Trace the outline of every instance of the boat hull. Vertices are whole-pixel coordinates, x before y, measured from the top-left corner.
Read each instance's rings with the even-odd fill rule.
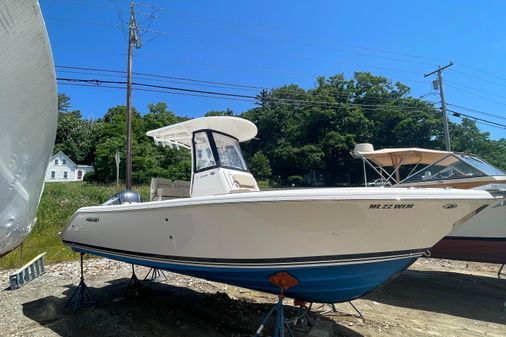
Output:
[[[286,272],[298,280],[299,284],[285,292],[286,296],[296,299],[313,302],[326,303],[335,303],[347,301],[363,296],[396,276],[411,265],[424,252],[420,251],[402,253],[396,252],[394,255],[376,256],[375,260],[357,261],[349,263],[331,264],[326,264],[324,260],[316,263],[297,266],[260,267],[240,266],[230,268],[211,266],[198,266],[182,263],[178,264],[162,259],[150,259],[132,252],[119,252],[95,247],[76,246],[72,248],[78,252],[90,254],[134,264],[145,266],[224,283],[274,294],[279,294],[279,289],[268,281],[270,276],[280,272]]]
[[[55,75],[52,55],[44,23],[38,3],[34,0],[8,0],[0,2],[0,96],[0,253],[0,257],[17,247],[27,236],[35,223],[36,213],[43,187],[45,171],[54,146],[58,113]]]
[[[150,266],[216,281],[274,293],[278,291],[268,280],[268,276],[284,270],[298,279],[299,284],[288,291],[286,295],[299,299],[318,302],[340,302],[359,297],[379,286],[409,266],[413,261],[450,231],[463,219],[490,202],[492,197],[486,192],[476,191],[417,190],[360,188],[356,189],[325,189],[255,192],[128,205],[83,208],[76,213],[61,233],[63,242],[78,251],[132,263]]]
[[[495,263],[502,264],[506,263],[506,238],[468,237],[449,236],[443,239],[430,249],[430,256],[436,258],[442,258],[446,259],[478,262]]]
[[[431,257],[478,262],[497,263],[502,264],[506,263],[506,201],[503,199],[498,199],[497,201],[464,223],[458,228],[451,232],[442,240],[430,249]]]

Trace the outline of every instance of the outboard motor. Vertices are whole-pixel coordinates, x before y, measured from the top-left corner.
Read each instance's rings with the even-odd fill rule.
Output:
[[[126,204],[139,203],[141,202],[141,198],[140,194],[134,191],[129,190],[125,190],[117,193],[110,198],[102,204],[101,203],[102,206]]]

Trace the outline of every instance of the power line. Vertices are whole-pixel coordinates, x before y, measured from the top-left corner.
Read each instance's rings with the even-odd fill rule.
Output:
[[[331,102],[294,99],[271,97],[265,99],[269,101],[291,104],[303,104],[317,106],[331,106],[335,107],[350,106],[356,106],[368,109],[391,109],[400,111],[423,112],[427,111],[420,108],[422,107],[396,106],[385,104],[366,104],[343,102]],[[218,96],[239,98],[252,100],[254,102],[258,102],[258,96],[244,95],[213,91],[208,91],[184,88],[156,85],[136,82],[132,82],[132,85],[147,88],[161,89],[184,92],[188,92],[196,94],[214,95]],[[105,84],[125,85],[127,83],[123,81],[115,81],[95,79],[56,78],[57,80],[67,82],[92,84],[96,86],[101,86]]]
[[[476,121],[479,121],[483,123],[487,123],[488,125],[504,129],[506,129],[506,125],[498,123],[484,119],[480,118],[470,115],[466,114],[456,111],[448,109],[448,111],[452,112],[452,114],[453,116],[462,118],[461,116],[472,119]]]
[[[506,105],[506,103],[492,99],[482,95],[474,93],[471,91],[457,87],[453,85],[449,84],[446,85],[448,86],[461,91],[483,99],[492,102],[503,105]]]
[[[464,107],[462,106],[449,103],[446,105],[449,105],[458,108],[474,112],[492,117],[501,119],[506,120],[506,117],[493,114],[470,108]]]
[[[161,75],[144,73],[137,72],[133,72],[134,75],[139,75],[152,77],[159,78],[180,80],[187,81],[202,83],[213,84],[227,86],[249,88],[263,90],[270,90],[270,88],[266,87],[250,85],[239,84],[235,84],[223,82],[211,81],[195,79],[182,77]],[[118,70],[112,70],[96,68],[92,68],[71,66],[61,66],[57,65],[54,67],[59,68],[66,69],[85,70],[114,73],[121,73],[123,74],[127,72]]]
[[[140,76],[156,78],[158,80],[154,80],[150,78],[141,78],[149,81],[175,83],[172,79],[174,79],[185,82],[175,82],[179,84],[197,86],[202,86],[218,88],[229,88],[235,90],[265,90],[270,91],[274,89],[268,87],[242,84],[213,81],[204,80],[182,77],[135,72],[133,73],[137,79]],[[61,66],[57,65],[56,69],[69,69],[83,71],[83,74],[116,77],[122,77],[127,72],[120,70],[116,70],[97,68],[70,66]],[[364,101],[373,101],[384,100],[385,96],[379,96],[369,95],[365,97],[354,97],[347,94],[336,94],[333,96]],[[291,93],[284,87],[278,89],[279,94],[294,97],[298,97],[299,93]],[[58,70],[62,72],[70,72],[67,70]],[[171,79],[168,81],[163,79]],[[116,74],[122,74],[121,76]],[[195,82],[193,83],[187,83],[189,82]],[[96,72],[101,74],[94,73]]]

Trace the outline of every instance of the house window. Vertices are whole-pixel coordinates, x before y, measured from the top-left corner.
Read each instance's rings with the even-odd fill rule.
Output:
[[[77,174],[78,173],[77,179],[79,180],[82,180],[83,176],[83,172],[82,170],[78,170]]]
[[[66,159],[62,159],[62,165],[66,165]]]
[[[64,179],[67,179],[67,171],[65,171],[64,174]]]
[[[57,159],[56,158],[54,162],[56,166],[57,165],[59,164],[59,160]]]
[[[55,171],[51,171],[51,179],[54,179],[55,177]]]

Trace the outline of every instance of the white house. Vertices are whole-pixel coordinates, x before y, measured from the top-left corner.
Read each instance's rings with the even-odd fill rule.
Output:
[[[94,173],[94,168],[89,165],[79,165],[75,163],[66,155],[61,151],[51,157],[50,161],[47,168],[45,178],[45,182],[54,182],[77,181],[82,181],[86,173]]]

